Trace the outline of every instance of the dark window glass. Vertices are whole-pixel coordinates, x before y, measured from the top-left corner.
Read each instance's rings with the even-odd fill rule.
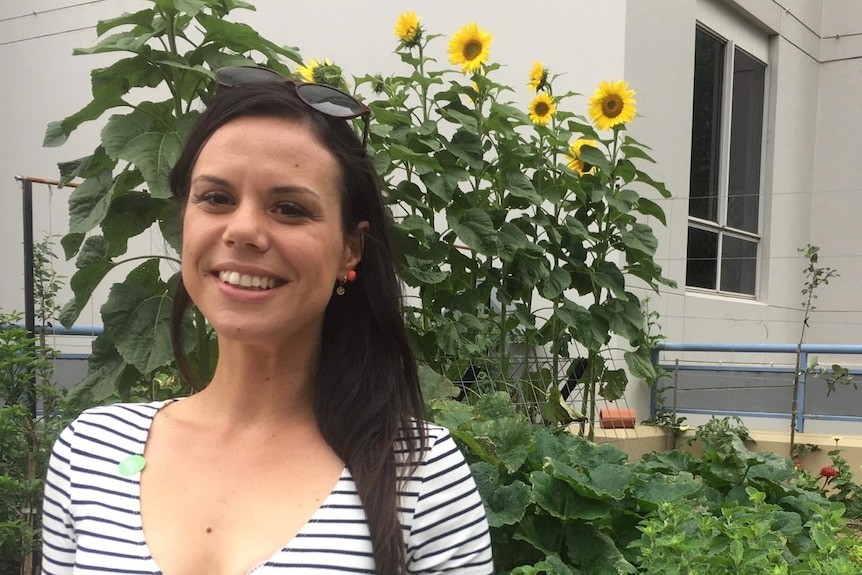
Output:
[[[688,231],[688,245],[686,279],[686,285],[696,287],[711,289],[716,289],[718,244],[718,233],[698,228],[690,227]]]
[[[722,94],[725,44],[701,29],[696,30],[692,132],[692,148],[691,157],[689,215],[711,221],[718,222],[718,187],[721,121],[721,100]]]
[[[765,81],[765,66],[737,49],[734,56],[734,61],[728,192],[727,226],[754,233],[758,232],[758,216],[763,116],[763,105]]]
[[[755,291],[757,244],[754,242],[730,236],[724,235],[722,239],[721,276],[720,289],[723,291],[754,295]]]

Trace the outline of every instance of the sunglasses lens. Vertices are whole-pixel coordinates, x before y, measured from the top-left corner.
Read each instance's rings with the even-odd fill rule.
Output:
[[[366,111],[365,107],[351,96],[336,89],[324,85],[314,84],[296,84],[296,90],[301,99],[313,108],[327,115],[340,118],[352,118],[362,114]]]
[[[286,81],[281,75],[271,70],[256,67],[246,66],[234,66],[219,69],[215,75],[216,82],[220,85],[226,87],[234,87],[246,84],[269,82],[278,82],[282,83]]]

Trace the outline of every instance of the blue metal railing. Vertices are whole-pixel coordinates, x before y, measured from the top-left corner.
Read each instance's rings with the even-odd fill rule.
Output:
[[[800,373],[799,390],[797,401],[797,414],[796,431],[804,432],[806,395],[806,381],[808,373],[809,358],[811,354],[854,355],[862,356],[862,345],[836,344],[778,344],[744,343],[697,343],[663,342],[653,353],[653,364],[667,368],[671,366],[660,363],[660,355],[664,352],[748,353],[793,354],[800,353],[795,367],[779,368],[764,366],[717,366],[699,362],[687,365],[686,369],[691,370],[745,372],[781,371],[793,374],[795,371]],[[651,397],[651,413],[654,418],[658,407],[654,390]],[[809,415],[809,418],[832,419],[862,419],[853,417],[819,416]],[[694,413],[700,412],[708,414],[709,410],[690,410],[679,410]],[[749,412],[739,411],[737,415],[753,414]],[[775,417],[777,414],[754,414]],[[851,370],[851,373],[858,374],[860,370]],[[781,415],[790,417],[789,413]]]

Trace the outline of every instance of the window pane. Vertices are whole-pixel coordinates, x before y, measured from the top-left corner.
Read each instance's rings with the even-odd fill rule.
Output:
[[[757,243],[725,235],[722,240],[721,291],[724,291],[754,295],[755,289]]]
[[[754,233],[758,233],[758,219],[761,153],[765,80],[765,65],[759,62],[737,49],[734,56],[734,66],[731,122],[727,226]]]
[[[720,148],[721,108],[725,44],[701,29],[696,29],[691,163],[690,172],[690,186],[689,215],[718,223],[718,167]]]
[[[688,228],[688,245],[686,279],[686,285],[692,287],[698,287],[716,290],[718,242],[718,233],[692,227]]]

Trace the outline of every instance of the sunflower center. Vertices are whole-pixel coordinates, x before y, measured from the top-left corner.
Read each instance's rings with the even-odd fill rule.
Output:
[[[464,57],[468,60],[472,60],[476,58],[481,54],[482,50],[482,42],[475,40],[471,40],[466,43],[463,50]]]
[[[622,98],[616,95],[612,95],[605,98],[602,103],[602,109],[603,115],[609,118],[613,118],[619,115],[623,109],[623,105]]]
[[[550,110],[548,105],[544,102],[540,102],[535,105],[535,112],[537,116],[544,116],[548,114]]]

